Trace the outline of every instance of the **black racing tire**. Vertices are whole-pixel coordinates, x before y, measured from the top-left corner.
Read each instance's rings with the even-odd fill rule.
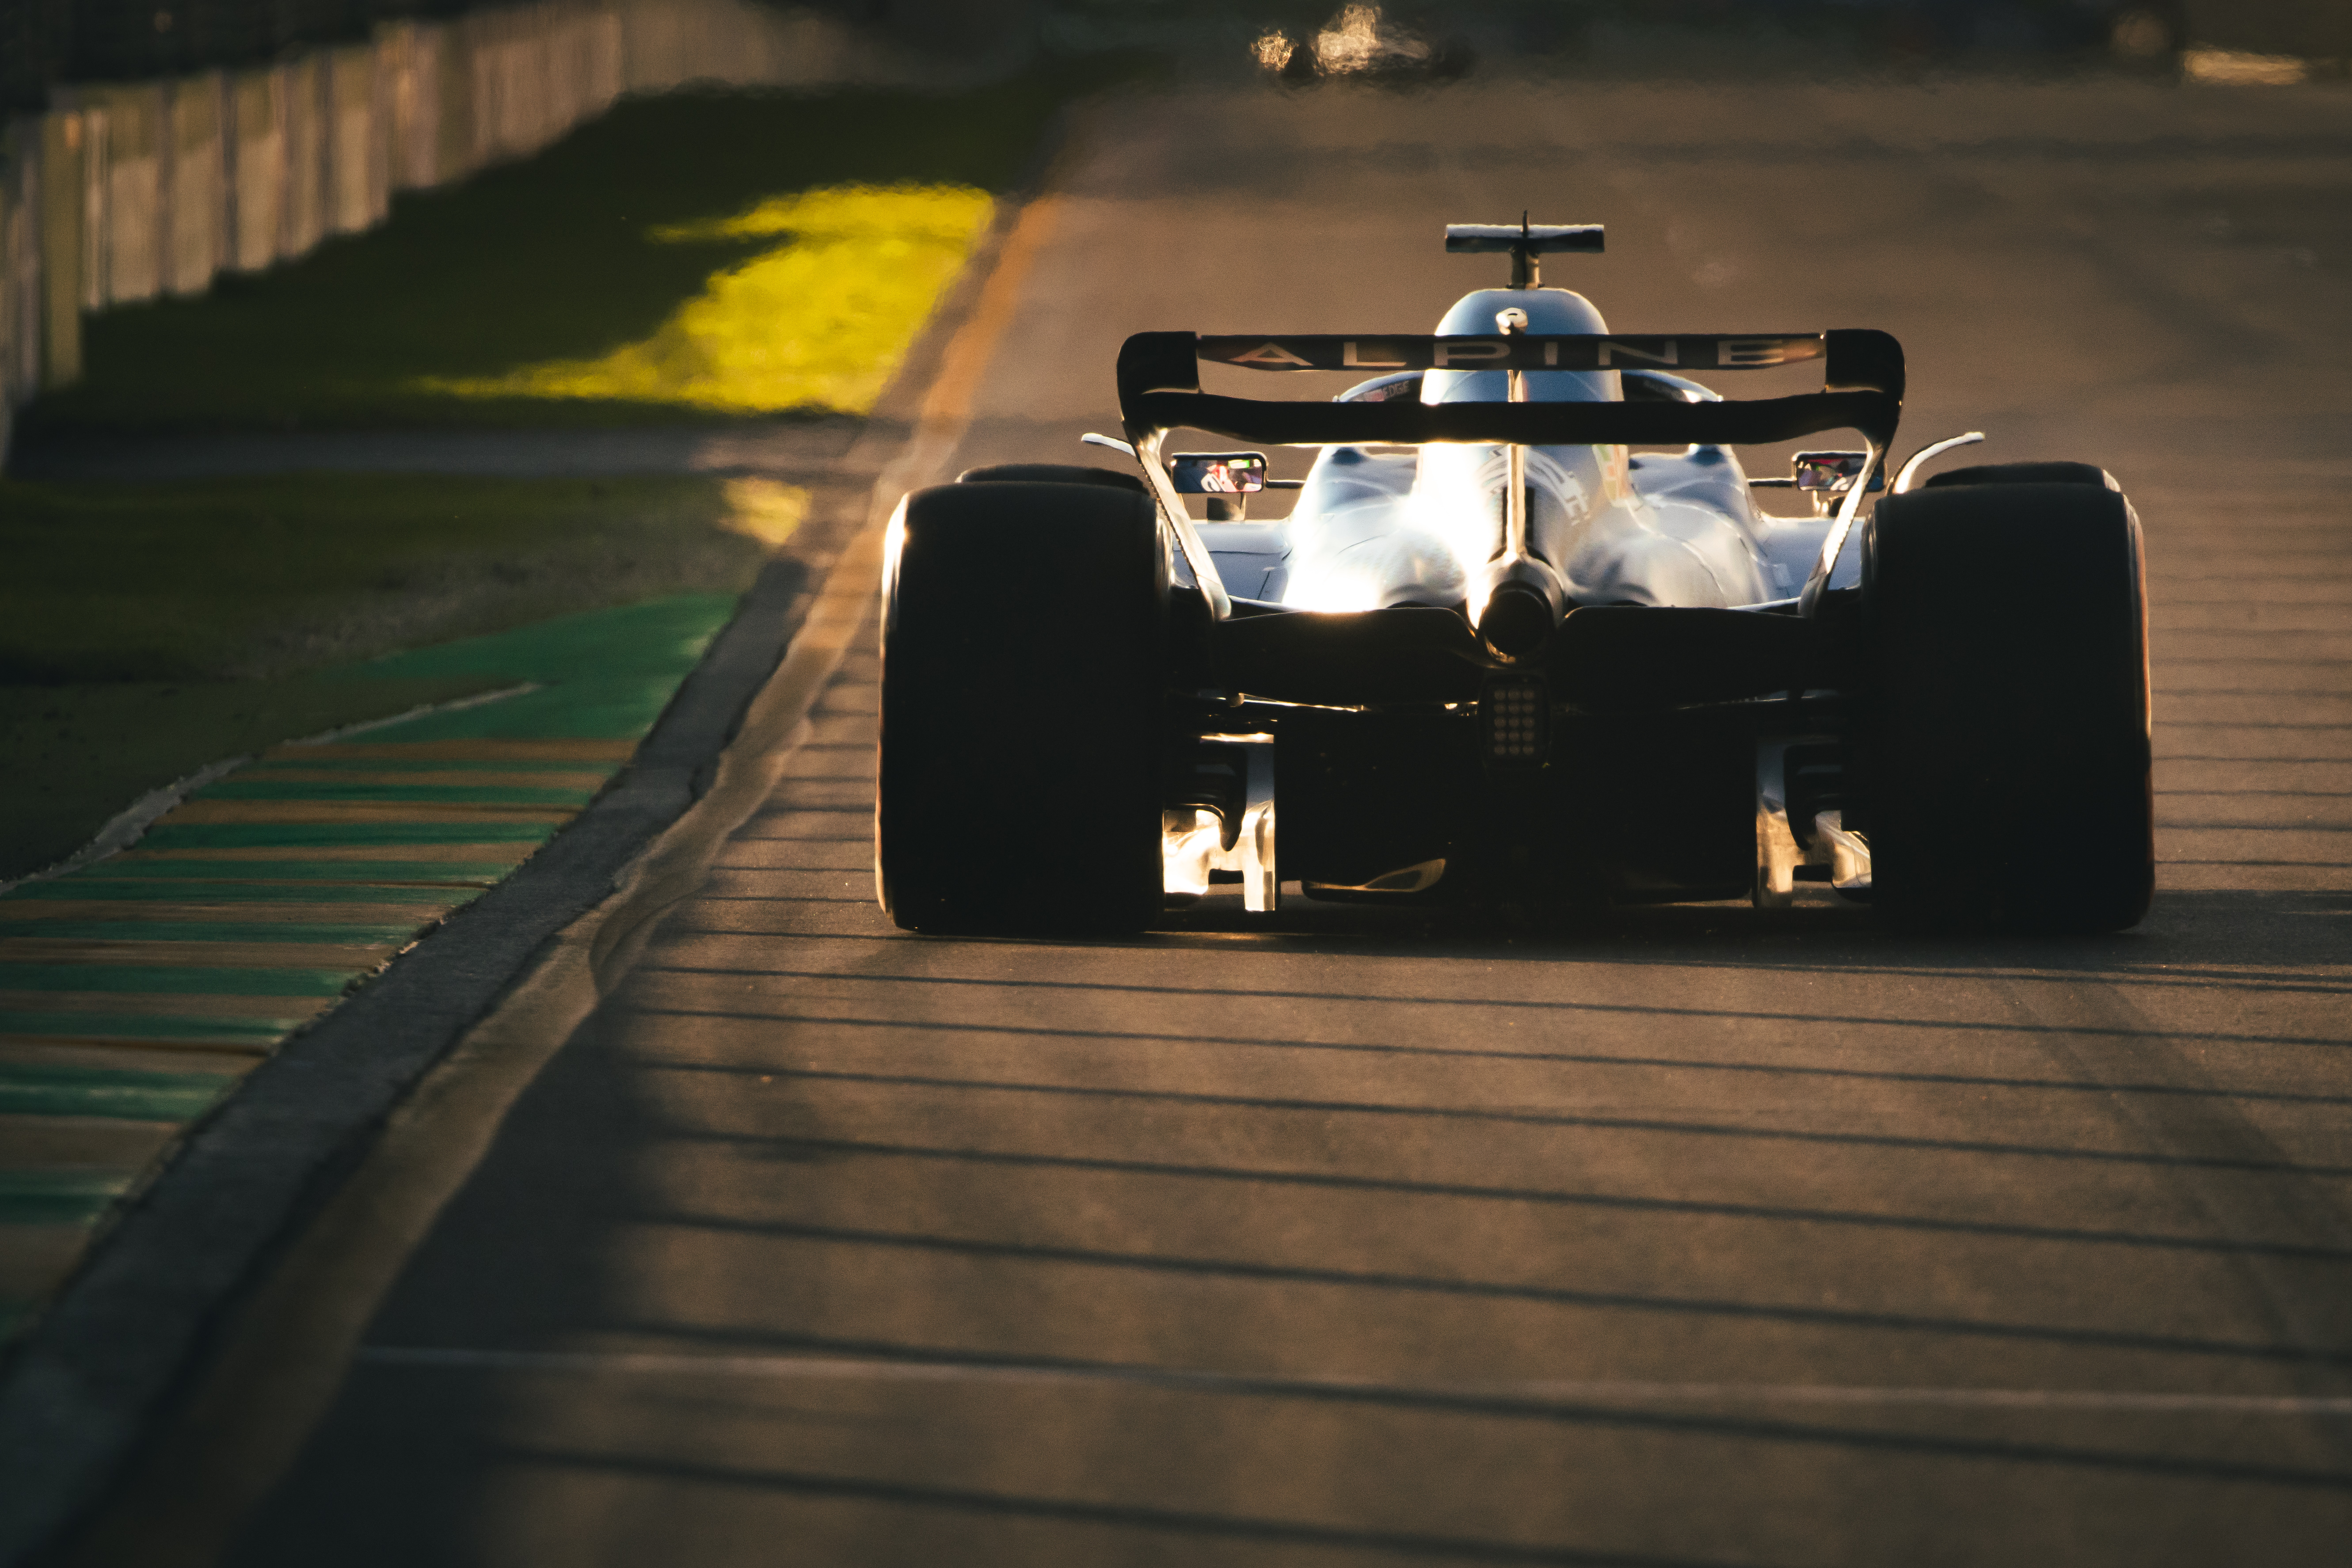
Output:
[[[1101,468],[1083,465],[1038,463],[1006,463],[973,468],[957,476],[956,483],[1038,482],[1096,485],[1148,494],[1142,477],[1132,472]]]
[[[1882,500],[1864,531],[1862,585],[1871,662],[1862,733],[1864,823],[1873,851],[1873,902],[1892,923],[1916,928],[2095,932],[2127,929],[2147,914],[2154,879],[2147,622],[2141,530],[2125,496],[2104,484],[2006,482],[1931,488]]]
[[[1160,784],[1170,574],[1151,500],[1109,486],[1003,482],[936,487],[910,494],[891,528],[885,577],[876,858],[878,897],[897,925],[915,930],[1129,931],[1150,926],[1162,908]]]
[[[2069,483],[2110,488],[2111,477],[2095,465],[2069,461],[2041,461],[1965,467],[1932,475],[1923,482],[1922,489],[1973,485]]]

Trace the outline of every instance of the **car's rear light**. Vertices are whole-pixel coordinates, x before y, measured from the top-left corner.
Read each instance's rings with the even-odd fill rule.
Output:
[[[1549,751],[1549,704],[1547,688],[1539,679],[1506,678],[1490,680],[1483,690],[1479,705],[1484,746],[1486,758],[1497,763],[1535,763],[1545,760]]]

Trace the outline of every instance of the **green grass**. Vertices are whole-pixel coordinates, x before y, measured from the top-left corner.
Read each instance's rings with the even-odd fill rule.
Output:
[[[368,234],[330,241],[298,262],[253,277],[224,277],[206,296],[102,311],[86,323],[86,379],[37,399],[19,415],[25,435],[99,431],[471,426],[635,426],[761,410],[725,397],[677,398],[622,376],[606,384],[613,395],[542,395],[533,369],[604,360],[636,344],[658,351],[677,335],[682,313],[730,276],[790,249],[796,237],[748,219],[781,198],[847,187],[925,187],[1002,192],[1019,175],[1071,84],[1037,75],[982,90],[945,96],[866,89],[812,94],[689,94],[627,102],[541,155],[446,189],[401,196],[389,223]],[[930,301],[921,289],[872,302],[884,326],[911,338]],[[888,276],[866,251],[811,235],[811,245],[870,276]],[[870,368],[849,367],[851,382],[879,385]]]
[[[236,429],[640,425],[799,407],[853,410],[869,403],[1000,193],[1020,177],[1060,104],[1109,79],[1097,61],[968,92],[691,93],[627,102],[538,156],[443,190],[400,196],[387,224],[257,276],[223,278],[206,296],[106,310],[86,322],[86,378],[18,411],[18,437]],[[568,482],[311,476],[167,484],[0,485],[0,879],[67,856],[131,800],[219,758],[508,685],[508,678],[409,659],[359,672],[362,661],[602,607],[742,590],[807,501],[784,486],[696,479]]]
[[[718,274],[652,335],[595,358],[541,362],[495,377],[426,377],[415,387],[497,402],[518,396],[667,405],[717,414],[757,415],[793,411],[869,414],[943,291],[961,270],[994,213],[992,198],[971,186],[831,186],[767,201],[733,223],[661,229],[656,239],[690,245],[710,234],[770,234],[782,240],[767,253]]]
[[[698,478],[558,480],[299,476],[160,484],[0,485],[0,879],[37,868],[68,855],[132,799],[214,761],[282,741],[511,685],[512,676],[413,657],[355,669],[379,655],[498,632],[576,611],[693,594],[740,594],[796,520],[806,497],[772,482]]]
[[[569,611],[698,591],[741,591],[796,517],[795,492],[778,485],[698,477],[562,479],[296,475],[149,484],[42,484],[0,480],[0,557],[9,563],[0,593],[0,681],[10,685],[270,678],[512,626]]]

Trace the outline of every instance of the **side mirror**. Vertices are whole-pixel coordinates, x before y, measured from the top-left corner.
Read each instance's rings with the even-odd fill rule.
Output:
[[[1255,493],[1267,488],[1267,457],[1260,452],[1174,454],[1170,460],[1174,488],[1180,494],[1237,495]]]
[[[1834,508],[1832,498],[1848,493],[1869,462],[1869,453],[1861,451],[1811,451],[1796,453],[1792,460],[1792,487],[1812,498],[1816,515],[1826,515]],[[1874,492],[1885,489],[1883,467],[1872,472],[1869,490]]]

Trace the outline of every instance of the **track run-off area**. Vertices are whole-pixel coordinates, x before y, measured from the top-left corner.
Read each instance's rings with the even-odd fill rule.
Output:
[[[212,1431],[258,1503],[189,1528],[190,1558],[270,1563],[1286,1564],[1431,1562],[1818,1564],[2340,1563],[2352,1518],[2352,96],[2338,89],[1948,81],[1923,86],[1467,84],[1433,93],[1129,90],[1088,110],[1024,226],[950,472],[986,461],[1082,459],[1078,434],[1114,427],[1113,356],[1131,331],[1425,331],[1496,260],[1442,254],[1446,221],[1605,221],[1610,251],[1548,268],[1626,332],[1889,329],[1909,352],[1906,445],[1983,428],[1982,461],[2079,458],[2116,474],[2147,528],[2161,891],[2141,929],[2094,941],[1893,937],[1825,893],[1769,915],[1730,904],[1647,909],[1579,930],[1288,901],[1270,918],[1213,897],[1146,938],[1102,942],[927,938],[894,931],[873,903],[869,838],[877,674],[870,616],[782,744],[779,782],[689,889],[598,969],[602,998],[520,1093],[460,1186],[385,1273],[310,1420],[235,1412]],[[113,1551],[190,1514],[153,1485],[121,1500]],[[1003,825],[1006,858],[1055,853],[1045,821]],[[2031,560],[1984,563],[1990,596]]]

